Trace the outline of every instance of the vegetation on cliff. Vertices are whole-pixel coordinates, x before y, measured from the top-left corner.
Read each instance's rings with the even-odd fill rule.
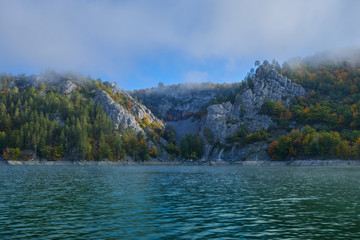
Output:
[[[281,136],[272,142],[268,148],[268,151],[271,155],[273,159],[306,158],[312,157],[321,158],[327,158],[360,159],[360,117],[359,113],[360,107],[360,64],[352,62],[343,61],[339,63],[327,63],[314,65],[307,63],[301,63],[294,67],[290,67],[286,62],[280,71],[284,75],[307,89],[309,93],[305,98],[295,98],[289,106],[282,106],[280,102],[272,102],[270,101],[263,105],[262,111],[269,115],[279,123],[279,127],[288,130],[289,133]],[[292,127],[288,123],[296,123]]]
[[[156,89],[134,91],[133,95],[145,102],[162,118],[174,121],[190,120],[199,129],[183,136],[176,141],[174,129],[166,125],[147,108],[127,93],[119,89],[113,84],[87,78],[73,78],[59,76],[55,79],[29,76],[13,76],[4,74],[0,76],[0,150],[4,159],[27,159],[38,157],[51,160],[62,159],[103,159],[118,160],[129,156],[136,160],[145,160],[151,157],[155,158],[166,152],[168,157],[190,159],[198,159],[204,156],[211,157],[211,152],[218,156],[230,150],[237,156],[239,148],[250,148],[252,144],[258,142],[263,154],[265,148],[273,160],[320,158],[360,159],[360,61],[325,62],[314,64],[309,61],[301,61],[291,66],[285,62],[282,67],[274,60],[271,65],[267,61],[256,70],[251,71],[244,82],[231,85],[209,84],[199,85],[194,89],[189,89],[185,86],[160,86]],[[251,151],[243,151],[242,160]]]
[[[103,108],[98,104],[94,104],[93,98],[96,91],[105,90],[117,101],[128,108],[130,98],[120,93],[112,93],[111,88],[106,86],[99,80],[85,79],[75,83],[79,86],[70,94],[63,94],[57,84],[43,82],[35,86],[29,84],[22,78],[6,75],[2,75],[0,83],[0,150],[4,159],[29,159],[36,156],[50,160],[54,160],[63,158],[70,159],[85,159],[89,160],[106,159],[114,160],[123,158],[128,155],[137,160],[146,160],[150,155],[155,158],[158,154],[156,147],[149,148],[146,137],[143,133],[137,133],[129,129],[125,129],[120,125],[117,129],[114,124],[104,112]],[[153,138],[159,137],[160,133],[154,131]],[[150,124],[145,121],[145,125],[157,126],[154,124]]]

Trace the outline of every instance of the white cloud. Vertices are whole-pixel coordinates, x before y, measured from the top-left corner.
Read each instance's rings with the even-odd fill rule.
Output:
[[[207,72],[197,71],[188,71],[184,76],[183,81],[186,83],[193,83],[204,82],[209,81],[209,76]]]
[[[13,0],[0,2],[0,66],[24,63],[35,67],[69,69],[75,69],[110,74],[120,69],[128,69],[141,58],[155,54],[159,51],[174,51],[192,59],[201,61],[205,59],[214,58],[229,60],[229,66],[239,58],[249,58],[253,61],[258,58],[285,58],[300,54],[308,54],[322,49],[357,45],[360,41],[359,18],[360,1],[324,0],[277,0],[273,1],[261,0],[242,1],[232,0],[167,1],[163,0],[145,1],[87,1],[83,0],[75,1],[66,0],[50,1],[40,1]]]

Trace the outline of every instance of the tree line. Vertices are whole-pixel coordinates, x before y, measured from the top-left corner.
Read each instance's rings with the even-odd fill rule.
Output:
[[[120,127],[116,129],[114,124],[104,112],[101,106],[94,104],[90,91],[86,94],[84,85],[68,96],[64,95],[52,88],[45,88],[46,93],[33,87],[25,86],[21,91],[16,87],[8,88],[9,78],[4,77],[0,85],[0,149],[5,159],[31,158],[36,156],[50,160],[63,159],[84,159],[89,160],[108,159],[113,160],[122,159],[128,155],[137,160],[145,160],[152,156],[157,156],[156,148],[149,149],[146,137],[142,134]],[[92,80],[92,84],[99,85],[98,81]]]
[[[273,159],[306,158],[310,157],[325,158],[360,159],[360,150],[359,146],[360,140],[360,117],[359,113],[360,107],[360,64],[345,62],[337,64],[326,63],[328,64],[312,65],[303,63],[293,67],[286,63],[283,66],[279,71],[290,79],[306,88],[309,93],[305,98],[294,98],[292,102],[289,106],[285,106],[280,102],[267,101],[262,107],[261,112],[270,116],[276,122],[279,129],[287,130],[289,134],[284,134],[272,141],[268,148],[269,153]],[[292,122],[296,126],[290,126]]]

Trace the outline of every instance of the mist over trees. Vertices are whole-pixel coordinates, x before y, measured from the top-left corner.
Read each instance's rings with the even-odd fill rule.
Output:
[[[280,72],[293,81],[301,85],[307,89],[309,93],[307,97],[294,99],[291,105],[287,106],[283,106],[280,102],[274,102],[268,101],[262,107],[263,113],[271,116],[281,127],[289,130],[289,133],[275,140],[269,145],[268,150],[273,159],[307,158],[311,157],[326,158],[360,159],[360,117],[359,113],[360,107],[360,62],[352,61],[359,55],[352,55],[349,61],[338,62],[339,58],[335,59],[331,58],[320,58],[318,54],[313,58],[307,58],[303,61],[299,61],[297,66],[291,66],[285,62]],[[296,121],[296,126],[289,129],[289,122]]]
[[[160,148],[154,145],[165,139],[168,144],[161,147],[173,158],[194,159],[202,159],[204,152],[204,143],[198,134],[187,134],[176,144],[174,129],[168,126],[162,129],[160,122],[153,122],[146,116],[142,119],[135,118],[142,129],[148,129],[146,135],[115,125],[104,112],[103,108],[93,101],[97,91],[104,90],[116,102],[130,112],[136,100],[121,92],[114,92],[99,79],[95,80],[78,75],[72,79],[68,76],[55,76],[50,71],[46,82],[34,76],[15,76],[4,74],[0,75],[0,151],[4,159],[29,159],[38,157],[50,160],[65,159],[77,159],[96,160],[104,159],[115,160],[125,159],[127,155],[136,160],[145,160],[158,157]],[[360,159],[360,62],[355,61],[357,54],[348,61],[318,61],[318,64],[313,64],[310,57],[295,64],[286,62],[281,66],[275,59],[271,63],[280,73],[306,89],[306,96],[294,98],[289,105],[284,105],[282,100],[276,101],[267,100],[260,108],[260,114],[267,115],[277,124],[256,132],[249,132],[246,126],[241,126],[234,134],[227,136],[224,149],[247,146],[256,142],[268,143],[267,151],[274,160],[321,158]],[[227,85],[205,83],[197,86],[197,90],[188,90],[186,85],[169,86],[159,83],[159,88],[152,90],[141,90],[133,92],[135,96],[141,93],[152,100],[150,105],[160,101],[162,92],[173,88],[176,92],[166,94],[180,94],[184,91],[216,91],[220,96],[208,104],[220,104],[227,101],[233,102],[237,94],[247,87],[254,87],[255,70],[251,70],[243,83]],[[65,79],[74,82],[76,86],[71,94],[64,94],[58,82]],[[204,129],[203,133],[204,141],[211,144],[218,144],[210,129]],[[206,109],[200,114],[191,116],[200,120],[207,114]],[[30,85],[30,80],[37,84]]]
[[[100,81],[85,79],[70,96],[60,93],[60,88],[51,88],[48,84],[42,83],[35,88],[24,84],[21,90],[15,86],[9,89],[8,84],[13,80],[11,76],[3,75],[0,84],[0,150],[4,159],[29,159],[36,156],[50,160],[65,159],[75,159],[98,160],[102,159],[117,160],[122,159],[126,156],[130,156],[136,160],[147,160],[149,156],[156,157],[158,153],[155,147],[149,149],[145,136],[130,129],[124,129],[120,126],[116,128],[114,122],[109,119],[100,105],[93,102],[94,90],[106,90],[111,94],[111,90]],[[129,103],[125,96],[112,94],[117,101],[129,109]],[[22,82],[16,82],[20,87]]]

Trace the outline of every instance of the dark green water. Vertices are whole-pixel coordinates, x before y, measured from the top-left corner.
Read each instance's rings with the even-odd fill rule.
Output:
[[[145,167],[91,166],[0,166],[0,239],[221,239],[360,239],[360,167],[245,167],[237,166],[215,167],[201,166]]]

